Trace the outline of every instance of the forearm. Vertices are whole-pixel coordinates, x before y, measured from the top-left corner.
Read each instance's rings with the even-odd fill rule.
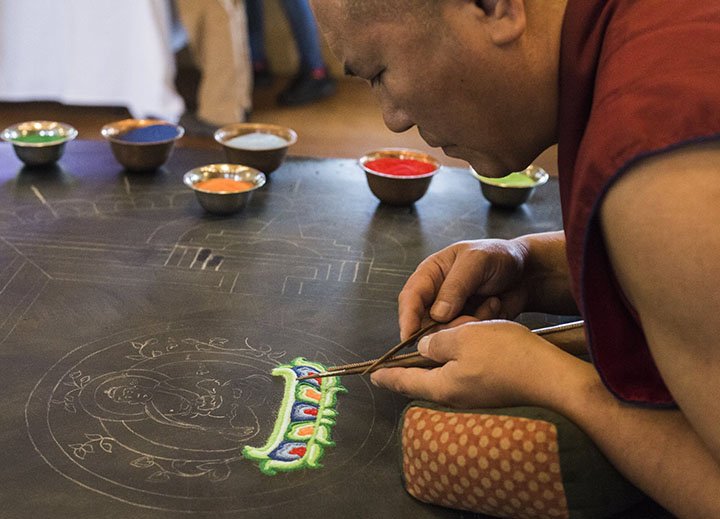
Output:
[[[720,518],[720,469],[708,450],[679,411],[646,409],[623,404],[613,397],[602,384],[593,367],[589,363],[565,378],[563,392],[557,391],[551,406],[572,420],[588,434],[618,470],[637,486],[662,505],[679,517],[698,518]]]
[[[562,231],[555,232],[541,233],[522,236],[513,240],[520,243],[526,251],[525,265],[526,273],[525,277],[528,291],[528,299],[526,311],[535,311],[554,314],[569,315],[577,314],[578,310],[570,289],[570,276],[565,251],[565,237]]]

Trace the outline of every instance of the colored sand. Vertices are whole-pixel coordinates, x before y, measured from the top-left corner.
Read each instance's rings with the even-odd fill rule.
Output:
[[[12,139],[12,142],[25,143],[31,144],[42,143],[50,143],[56,141],[62,140],[66,137],[62,136],[64,135],[54,134],[28,133],[30,134],[20,135]]]
[[[250,150],[270,150],[284,147],[288,145],[288,141],[280,137],[273,134],[258,132],[254,132],[235,137],[224,142],[225,145],[235,148]]]
[[[433,164],[413,159],[387,158],[380,158],[365,163],[366,168],[379,173],[395,176],[405,177],[406,176],[417,176],[427,174],[433,172],[437,167]]]
[[[339,377],[311,378],[300,381],[299,377],[318,374],[326,369],[323,365],[297,357],[288,364],[278,366],[272,370],[272,375],[284,377],[285,383],[284,395],[273,430],[265,444],[260,447],[245,446],[242,453],[246,459],[256,461],[261,472],[270,476],[283,472],[288,472],[307,468],[314,469],[320,468],[320,463],[326,449],[335,445],[331,437],[331,430],[337,415],[337,393],[348,391],[340,383]]]
[[[483,181],[488,184],[508,186],[509,187],[532,187],[537,183],[534,179],[525,174],[520,172],[516,172],[504,177],[498,178],[493,178],[483,177]]]
[[[247,191],[253,188],[255,184],[249,181],[243,181],[220,177],[218,178],[213,178],[196,183],[195,186],[203,191],[218,192],[240,192]]]
[[[133,129],[116,137],[117,140],[133,143],[142,143],[159,142],[171,140],[177,137],[178,131],[175,126],[167,124],[156,124]]]

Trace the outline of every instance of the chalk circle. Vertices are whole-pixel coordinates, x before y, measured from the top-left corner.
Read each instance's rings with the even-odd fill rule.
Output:
[[[364,377],[350,377],[343,381],[349,392],[338,397],[338,417],[331,436],[337,445],[327,449],[320,468],[270,477],[263,475],[251,460],[244,460],[241,452],[244,445],[261,446],[272,432],[284,387],[282,379],[270,375],[272,368],[300,356],[328,365],[357,361],[359,357],[338,343],[294,329],[251,322],[220,320],[199,320],[169,323],[118,333],[77,347],[58,360],[37,383],[25,405],[27,429],[37,453],[58,473],[83,487],[135,506],[179,512],[232,511],[279,507],[329,488],[353,488],[354,476],[392,445],[396,420],[378,419],[377,395]]]

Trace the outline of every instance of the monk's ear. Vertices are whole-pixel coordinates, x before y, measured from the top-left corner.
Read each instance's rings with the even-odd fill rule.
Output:
[[[526,26],[526,0],[472,0],[476,8],[482,10],[487,25],[488,33],[493,43],[499,46],[505,45],[514,42],[525,32]]]

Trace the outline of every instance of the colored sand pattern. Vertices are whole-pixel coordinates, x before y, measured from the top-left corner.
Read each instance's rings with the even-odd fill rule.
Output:
[[[340,383],[339,377],[312,378],[301,381],[297,380],[299,376],[318,373],[325,370],[323,365],[297,357],[288,364],[279,366],[272,370],[272,375],[284,377],[285,383],[285,392],[272,433],[264,446],[258,448],[247,446],[242,450],[245,458],[256,461],[261,472],[268,475],[308,468],[319,468],[326,448],[335,445],[331,438],[331,427],[335,424],[337,393],[347,391]]]
[[[178,134],[178,130],[175,126],[167,124],[156,124],[133,129],[114,137],[118,140],[131,143],[142,143],[161,142],[171,140],[176,138]]]
[[[437,167],[433,164],[413,159],[389,158],[379,158],[365,163],[365,167],[373,171],[383,174],[395,176],[406,177],[424,175],[433,172]]]
[[[56,134],[32,133],[27,133],[29,134],[20,135],[12,139],[12,142],[32,144],[50,143],[62,140],[66,137],[64,135]]]
[[[247,191],[253,189],[255,186],[254,182],[237,180],[229,178],[220,177],[218,178],[212,178],[202,181],[196,183],[195,186],[203,191],[218,192],[227,192],[234,193]]]
[[[484,183],[495,185],[500,185],[510,187],[531,187],[535,186],[536,182],[532,177],[520,172],[516,172],[504,177],[498,178],[494,178],[482,177]]]
[[[224,142],[227,146],[239,149],[252,150],[258,151],[275,149],[284,147],[288,145],[288,141],[276,135],[267,133],[258,132],[254,132],[235,137]]]

